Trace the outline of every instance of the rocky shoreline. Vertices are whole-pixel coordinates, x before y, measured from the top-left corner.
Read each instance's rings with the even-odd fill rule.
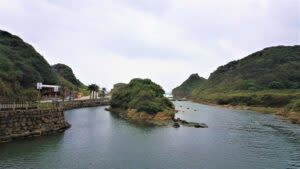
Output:
[[[199,100],[187,100],[189,101],[197,103],[206,105],[219,107],[228,109],[243,110],[248,110],[263,113],[269,113],[273,114],[277,117],[287,121],[294,124],[300,124],[300,113],[298,112],[286,112],[286,111],[283,107],[279,108],[264,107],[252,106],[231,105],[221,105],[205,101]]]
[[[179,128],[180,126],[180,125],[188,127],[201,128],[208,128],[207,124],[203,123],[192,122],[188,122],[179,118],[177,118],[173,120],[174,122],[173,127],[175,128]]]
[[[153,115],[143,112],[138,112],[135,110],[128,110],[118,109],[106,108],[105,110],[116,114],[123,119],[135,122],[140,122],[153,124],[161,126],[166,125],[170,125],[174,127],[174,128],[178,128],[181,126],[191,127],[198,128],[207,128],[208,126],[204,123],[190,122],[183,120],[179,118],[175,118],[175,113],[178,111],[174,110],[173,112],[159,112]]]
[[[123,119],[135,122],[140,122],[153,124],[158,125],[166,125],[171,124],[173,120],[175,115],[175,111],[171,111],[159,112],[154,114],[150,114],[143,112],[137,112],[136,110],[132,109],[127,110],[114,108],[106,108],[105,110],[109,111],[110,112],[116,114]]]

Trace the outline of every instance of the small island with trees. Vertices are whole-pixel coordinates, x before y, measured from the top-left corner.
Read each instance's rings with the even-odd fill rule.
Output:
[[[189,127],[201,128],[205,128],[208,126],[206,124],[193,122],[188,122],[175,117],[176,110],[174,105],[169,99],[164,96],[165,92],[162,87],[148,79],[143,79],[137,78],[130,81],[129,84],[120,83],[114,86],[116,87],[112,91],[112,97],[110,102],[110,106],[107,110],[118,115],[122,118],[126,119],[130,121],[160,125],[167,125],[172,124],[176,129],[182,125]]]
[[[109,111],[113,113],[117,113],[121,117],[132,121],[143,122],[147,122],[157,124],[167,124],[173,121],[175,114],[175,109],[173,104],[164,96],[165,92],[161,87],[153,82],[149,79],[141,79],[137,78],[132,80],[131,80],[129,84],[123,84],[114,89],[112,95]]]

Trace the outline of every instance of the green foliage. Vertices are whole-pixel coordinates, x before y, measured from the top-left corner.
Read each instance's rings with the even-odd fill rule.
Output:
[[[283,107],[288,104],[295,98],[300,97],[300,93],[299,96],[295,95],[285,94],[266,93],[262,93],[258,92],[256,93],[231,93],[221,94],[216,97],[212,97],[209,99],[211,99],[218,104],[225,105],[229,104],[232,105],[240,105],[253,106],[274,107]]]
[[[24,42],[19,38],[4,31],[0,31],[0,78],[7,82],[12,83],[18,82],[20,87],[30,87],[34,86],[37,81],[45,82],[46,83],[53,84],[57,82],[57,79],[49,64],[47,62],[41,55],[34,50],[32,46]],[[16,85],[11,88],[15,89]]]
[[[297,112],[300,112],[300,99],[296,100],[292,103],[293,105],[293,110]]]
[[[99,90],[99,86],[95,84],[90,84],[92,85],[88,85],[88,87],[87,87],[89,91],[93,91],[98,92]]]
[[[288,90],[264,90],[254,91],[244,90],[240,90],[225,92],[208,91],[206,90],[196,94],[197,95],[193,95],[193,99],[197,100],[202,101],[210,102],[222,105],[243,105],[247,106],[270,107],[276,108],[280,107],[284,107],[292,102],[296,99],[300,99],[300,90],[298,89],[290,89]]]
[[[0,30],[0,78],[6,87],[3,92],[18,95],[22,93],[16,93],[25,88],[34,88],[37,82],[42,82],[50,84],[54,84],[57,83],[58,79],[45,59],[38,53],[33,49],[33,47],[26,43],[21,39],[7,32]]]
[[[90,93],[90,99],[94,99],[96,97],[96,93],[99,91],[100,87],[99,86],[95,84],[90,84],[92,85],[88,85],[87,88],[87,89]]]
[[[57,84],[63,87],[65,87],[72,90],[76,90],[77,88],[77,86],[76,86],[69,81],[62,77],[63,76],[58,75],[58,83]]]
[[[110,94],[114,94],[112,93],[116,92],[123,87],[124,87],[128,84],[122,83],[116,83],[118,84],[114,84],[113,88],[110,92]]]
[[[172,95],[176,98],[182,98],[186,97],[186,98],[190,97],[190,93],[193,92],[191,91],[198,87],[206,81],[207,80],[201,77],[197,74],[192,74],[190,77],[179,86],[173,89],[172,91]]]
[[[172,109],[174,108],[173,104],[166,98],[164,96],[164,90],[158,85],[154,83],[149,79],[138,79],[138,78],[130,81],[130,83],[126,85],[120,85],[117,90],[115,90],[112,94],[111,107],[114,108],[131,109],[135,109],[140,112],[145,112],[150,114],[154,114],[161,111]]]
[[[234,61],[220,67],[210,75],[209,79],[197,86],[189,85],[191,89],[186,95],[193,99],[213,102],[219,104],[244,105],[253,106],[278,107],[283,107],[289,104],[294,100],[300,97],[300,45],[294,46],[280,46],[267,48],[252,54],[240,60]]]
[[[56,64],[52,66],[53,71],[55,72],[62,77],[68,81],[73,85],[77,87],[79,87],[83,86],[83,82],[82,84],[75,76],[72,70],[69,66],[62,64]]]
[[[240,82],[236,84],[238,84],[238,87],[236,87],[240,90],[248,90],[255,91],[260,89],[260,86],[256,85],[255,82],[254,82],[250,80],[240,80]]]
[[[261,51],[252,54],[240,60],[234,61],[227,64],[219,67],[216,71],[211,74],[207,83],[204,88],[222,88],[228,91],[231,90],[249,90],[250,88],[254,89],[291,89],[300,88],[300,46],[296,45],[297,46],[280,46],[267,48]],[[240,86],[236,85],[237,82],[245,82]]]
[[[286,87],[280,82],[274,81],[270,83],[268,87],[271,89],[282,89]]]
[[[18,37],[7,32],[0,30],[0,99],[5,98],[11,100],[18,100],[22,98],[26,99],[28,94],[27,89],[33,92],[37,82],[41,82],[47,84],[57,84],[68,87],[74,89],[77,87],[82,86],[82,83],[76,79],[71,69],[63,64],[63,66],[59,65],[55,66],[55,69],[53,70],[46,60],[30,45],[26,43]]]
[[[287,110],[292,111],[300,113],[300,99],[296,99],[292,101],[291,102],[291,103],[286,106],[286,109],[289,109]]]
[[[22,90],[18,93],[20,93],[19,96],[18,100],[24,102],[24,101],[28,101],[30,102],[39,100],[39,91],[38,91],[35,89],[26,89]]]

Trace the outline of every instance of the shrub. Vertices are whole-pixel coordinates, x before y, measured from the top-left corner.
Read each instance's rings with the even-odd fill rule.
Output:
[[[294,100],[287,106],[286,107],[286,108],[293,111],[298,112],[300,113],[300,99],[296,99],[298,100]]]
[[[282,89],[286,87],[280,82],[274,81],[270,83],[268,87],[271,89]]]

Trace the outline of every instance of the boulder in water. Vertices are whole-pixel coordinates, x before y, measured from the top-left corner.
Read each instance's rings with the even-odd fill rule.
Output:
[[[179,128],[180,126],[180,124],[176,122],[173,124],[174,129],[175,128]]]

